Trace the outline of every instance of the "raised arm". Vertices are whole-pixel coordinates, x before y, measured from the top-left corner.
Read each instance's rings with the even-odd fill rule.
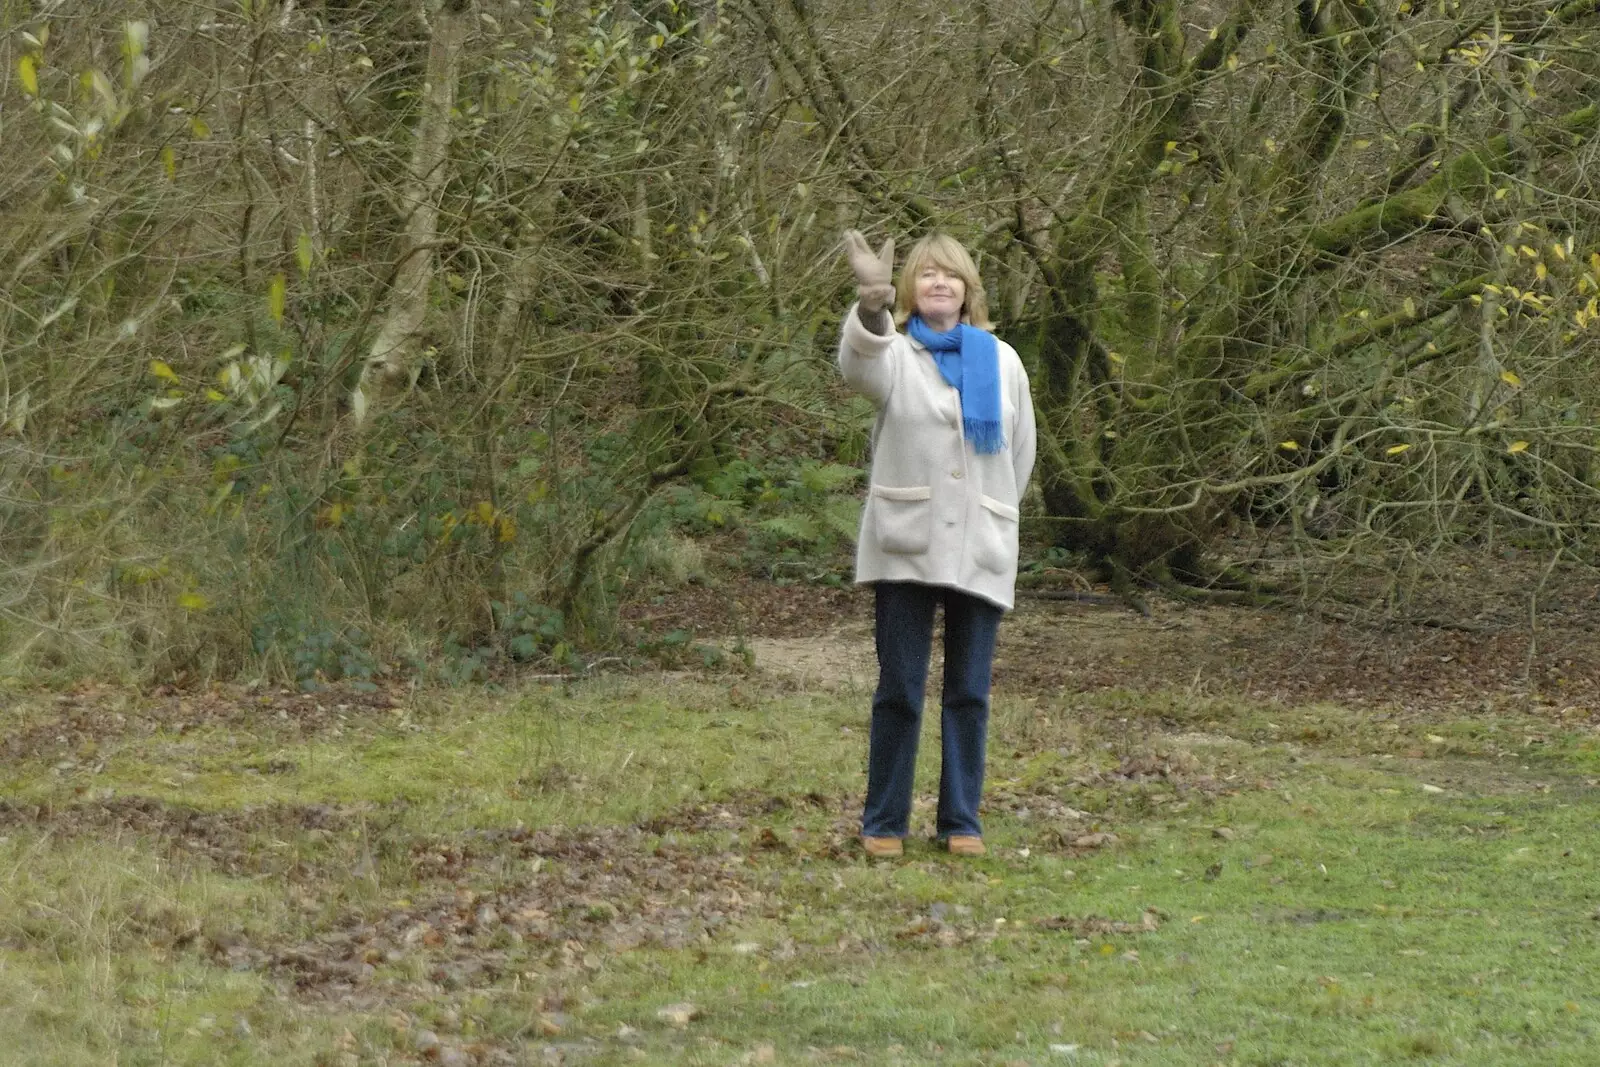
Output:
[[[886,401],[893,381],[890,347],[895,336],[890,309],[896,294],[892,281],[894,241],[888,238],[877,253],[873,253],[862,234],[854,229],[844,232],[844,251],[858,282],[858,302],[846,316],[840,344],[839,365],[846,383],[880,405]]]

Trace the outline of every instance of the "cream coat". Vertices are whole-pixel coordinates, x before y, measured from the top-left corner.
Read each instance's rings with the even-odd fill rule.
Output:
[[[979,455],[963,437],[958,390],[945,382],[928,350],[899,332],[878,336],[863,326],[854,307],[846,314],[838,359],[845,382],[872,400],[879,411],[873,432],[870,483],[857,546],[855,582],[906,581],[956,588],[1011,610],[1017,572],[1019,503],[1032,473],[1037,438],[1027,375],[1016,352],[1002,340],[998,345],[1005,449],[994,455]]]

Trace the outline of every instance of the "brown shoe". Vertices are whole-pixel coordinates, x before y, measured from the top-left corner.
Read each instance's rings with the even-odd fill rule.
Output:
[[[971,857],[980,857],[986,855],[986,848],[981,837],[968,835],[952,835],[947,839],[946,846],[948,852],[953,855]]]
[[[896,858],[903,855],[903,844],[902,839],[895,837],[884,837],[862,836],[861,841],[864,849],[869,857],[878,858]]]

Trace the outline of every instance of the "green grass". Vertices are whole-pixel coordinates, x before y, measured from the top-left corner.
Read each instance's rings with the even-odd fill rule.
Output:
[[[868,863],[850,848],[864,752],[864,694],[796,694],[728,683],[647,678],[507,694],[422,694],[397,711],[355,711],[305,730],[264,715],[252,731],[204,720],[162,730],[159,709],[123,702],[159,728],[106,734],[65,754],[46,742],[0,771],[12,813],[0,836],[0,1063],[243,1064],[423,1062],[428,1030],[460,1061],[720,1064],[769,1062],[1202,1064],[1590,1064],[1600,1022],[1600,883],[1594,879],[1596,735],[1584,722],[1497,709],[1435,716],[1109,693],[1060,701],[1001,699],[992,730],[986,860],[954,862],[917,837],[900,863]],[[49,700],[19,700],[6,729],[50,722]],[[657,1012],[685,1002],[699,1014],[678,1026]],[[1099,848],[1072,844],[1096,830],[1117,835]]]

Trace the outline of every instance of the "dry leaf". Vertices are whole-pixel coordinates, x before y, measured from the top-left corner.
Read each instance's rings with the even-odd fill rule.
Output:
[[[670,1025],[681,1028],[688,1026],[690,1022],[700,1018],[702,1014],[701,1010],[694,1004],[685,1002],[671,1005],[662,1008],[657,1011],[657,1017]]]

